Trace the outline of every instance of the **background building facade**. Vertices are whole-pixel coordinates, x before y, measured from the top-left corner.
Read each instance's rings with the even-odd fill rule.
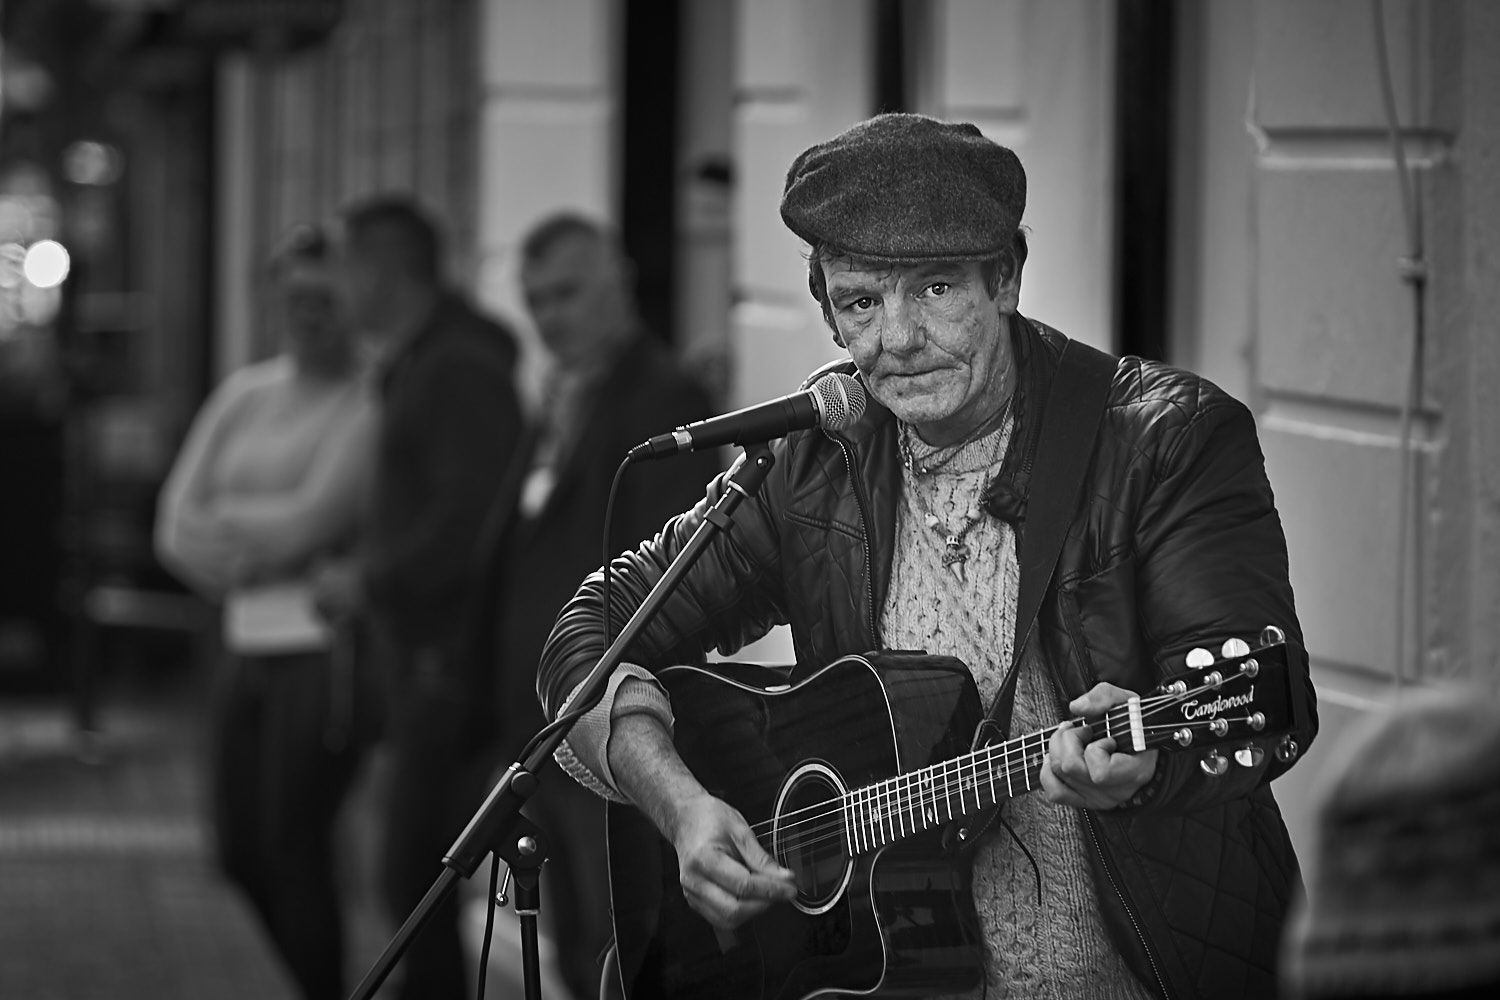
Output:
[[[1253,407],[1290,544],[1293,577],[1330,735],[1402,686],[1463,682],[1500,688],[1500,338],[1496,317],[1500,226],[1500,8],[1483,0],[1244,0],[343,0],[298,30],[214,35],[189,12],[236,3],[76,2],[133,31],[103,46],[129,71],[91,125],[117,135],[129,163],[118,193],[123,269],[77,298],[74,318],[92,330],[133,328],[138,379],[95,430],[146,467],[169,458],[182,423],[213,379],[272,347],[257,292],[258,266],[274,236],[296,221],[330,218],[347,199],[379,191],[416,192],[450,227],[454,278],[524,334],[528,386],[538,385],[543,365],[514,289],[516,240],[531,222],[558,206],[599,213],[615,222],[641,268],[641,297],[650,325],[718,380],[728,406],[782,394],[836,351],[806,290],[802,249],[776,216],[784,170],[798,150],[882,108],[971,120],[1019,153],[1031,176],[1023,311],[1097,346],[1152,355],[1200,370]],[[1412,188],[1404,209],[1385,91],[1388,87]],[[1294,802],[1316,765],[1286,778]],[[1413,285],[1419,250],[1425,285]]]

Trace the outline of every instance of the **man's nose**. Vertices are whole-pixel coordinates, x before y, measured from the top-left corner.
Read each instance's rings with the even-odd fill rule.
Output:
[[[925,343],[926,337],[924,326],[909,304],[904,301],[900,301],[884,310],[881,337],[882,349],[897,354],[913,352],[920,349]]]

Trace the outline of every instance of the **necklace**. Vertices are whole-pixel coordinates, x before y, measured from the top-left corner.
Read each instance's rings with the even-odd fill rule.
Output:
[[[965,512],[964,523],[955,530],[944,524],[922,495],[921,477],[927,476],[949,464],[977,438],[966,441],[940,460],[920,463],[914,459],[910,439],[913,435],[907,424],[900,425],[900,437],[906,468],[914,474],[910,494],[920,509],[925,526],[936,533],[943,541],[942,566],[950,571],[961,584],[966,581],[964,566],[971,554],[966,538],[984,516],[981,499],[988,486],[988,479],[983,483],[974,501]],[[972,471],[993,466],[1000,456],[1001,449],[1008,438],[1005,428],[1004,417],[1008,410],[1008,403],[1002,411],[1002,423],[989,433],[993,439],[986,462]]]
[[[903,422],[900,426],[899,442],[904,466],[907,471],[919,476],[926,476],[936,473],[952,462],[972,444],[1003,426],[1008,419],[1014,398],[1014,391],[996,412],[957,443],[933,448],[922,442],[910,425]]]

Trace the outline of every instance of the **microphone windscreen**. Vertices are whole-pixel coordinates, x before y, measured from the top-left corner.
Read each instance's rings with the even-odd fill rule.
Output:
[[[851,426],[863,415],[866,404],[866,395],[863,385],[856,379],[844,373],[830,372],[818,379],[811,387],[816,396],[821,417],[821,425],[826,430],[840,431]]]

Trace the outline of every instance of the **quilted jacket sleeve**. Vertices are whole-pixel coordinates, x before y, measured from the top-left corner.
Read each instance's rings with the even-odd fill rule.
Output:
[[[786,441],[772,445],[777,462],[758,494],[744,501],[734,513],[731,530],[717,535],[624,657],[653,671],[672,664],[700,662],[709,648],[731,653],[787,620],[782,608],[779,533],[775,515],[784,486],[783,470]],[[564,701],[606,650],[601,629],[602,573],[597,571],[586,578],[576,595],[564,608],[544,648],[539,667],[538,694],[549,719],[555,717]],[[710,481],[705,498],[688,511],[671,519],[657,535],[612,560],[611,609],[612,634],[616,634],[647,596],[726,490],[733,468]]]
[[[1255,645],[1261,627],[1278,625],[1288,637],[1290,684],[1304,689],[1308,711],[1305,727],[1291,734],[1305,753],[1317,730],[1315,701],[1289,580],[1286,544],[1251,415],[1243,405],[1204,382],[1197,405],[1158,453],[1136,532],[1138,617],[1158,675],[1183,671],[1186,652],[1198,645],[1216,652],[1225,638],[1238,635]],[[1279,736],[1257,738],[1266,755],[1256,767],[1233,766],[1221,777],[1209,777],[1200,769],[1200,753],[1187,752],[1160,755],[1157,775],[1148,788],[1148,808],[1169,812],[1191,811],[1243,796],[1289,768],[1272,751]]]

